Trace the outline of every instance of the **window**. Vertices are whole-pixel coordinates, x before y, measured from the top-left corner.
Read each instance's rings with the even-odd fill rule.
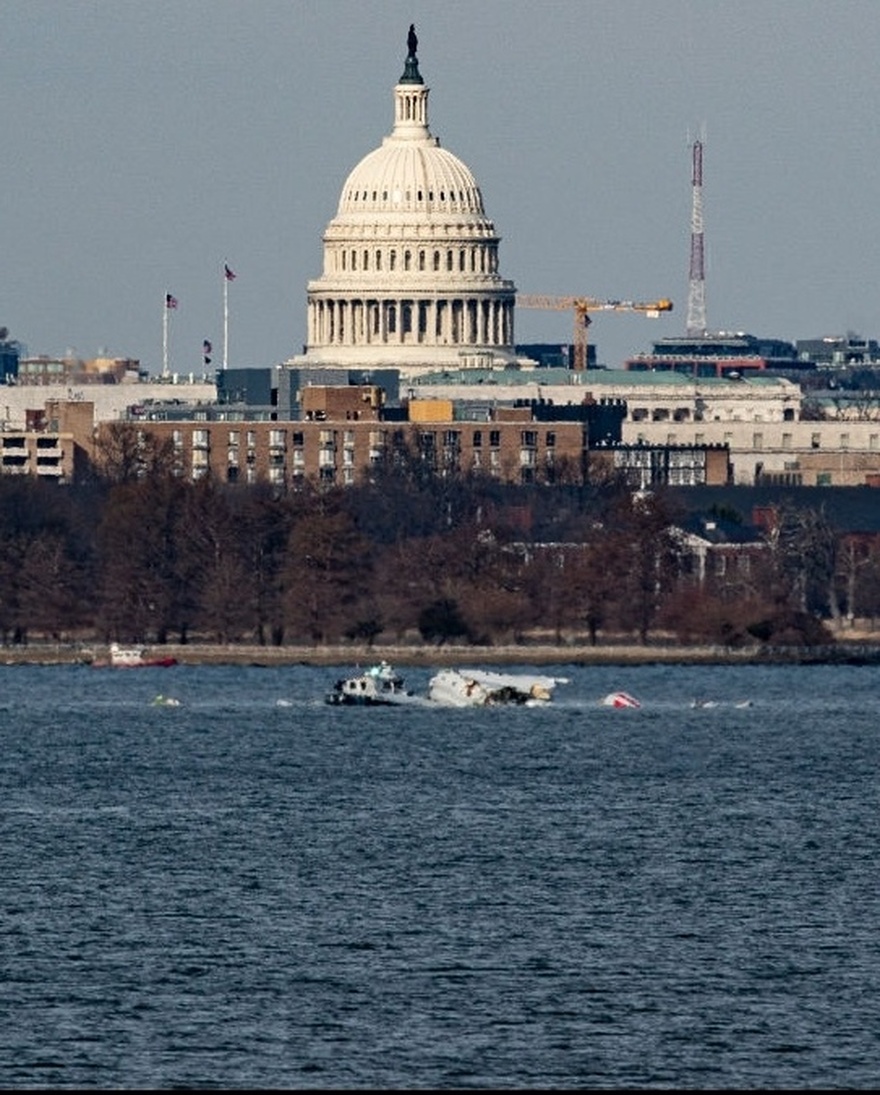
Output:
[[[556,442],[556,435],[554,431],[548,431],[546,435],[545,443],[547,448],[550,449],[555,448]]]
[[[500,430],[491,430],[489,433],[489,441],[490,447],[495,448],[500,447],[501,439],[501,434]]]
[[[473,448],[480,448],[482,445],[482,430],[475,430],[473,436]]]

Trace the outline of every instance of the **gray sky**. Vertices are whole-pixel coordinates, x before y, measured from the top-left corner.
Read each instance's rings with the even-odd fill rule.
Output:
[[[0,0],[4,46],[0,70],[3,152],[0,162],[0,320],[30,353],[133,356],[154,374],[161,372],[164,292],[180,300],[170,324],[170,365],[179,372],[200,371],[202,339],[213,341],[215,365],[222,356],[223,261],[238,275],[229,286],[229,364],[266,366],[302,351],[307,280],[321,273],[321,238],[349,171],[392,130],[394,85],[403,71],[408,24],[415,21],[433,134],[473,170],[501,238],[501,270],[523,292],[646,300],[671,296],[676,310],[657,320],[626,314],[599,315],[589,331],[601,360],[613,366],[657,337],[683,333],[687,314],[692,138],[703,135],[708,327],[789,339],[848,333],[880,337],[877,273],[880,200],[880,3],[876,0],[525,0],[321,0]],[[570,314],[517,309],[517,342],[571,340]]]

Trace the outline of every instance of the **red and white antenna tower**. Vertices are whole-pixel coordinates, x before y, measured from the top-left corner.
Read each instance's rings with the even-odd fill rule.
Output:
[[[692,146],[692,186],[693,200],[692,211],[688,305],[686,327],[688,336],[702,336],[706,334],[707,327],[705,292],[704,244],[702,201],[702,157],[703,145],[701,139],[696,139]]]

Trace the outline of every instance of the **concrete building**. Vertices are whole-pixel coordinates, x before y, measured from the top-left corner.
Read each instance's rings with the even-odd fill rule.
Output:
[[[743,332],[717,332],[697,337],[667,337],[654,342],[650,353],[635,355],[624,363],[625,370],[654,373],[673,372],[697,379],[729,376],[736,377],[769,370],[779,373],[802,371],[807,363],[805,359],[799,358],[794,344],[783,340],[762,338]]]
[[[87,404],[92,410],[95,423],[129,419],[133,408],[164,406],[186,408],[190,414],[207,406],[216,404],[216,383],[205,378],[173,376],[164,381],[157,380],[139,383],[83,383],[79,384],[59,383],[0,385],[0,432],[21,430],[25,428],[29,411],[42,411],[48,403],[70,402]]]
[[[268,422],[151,422],[142,428],[157,438],[172,441],[177,474],[193,480],[211,476],[223,482],[268,483],[280,489],[294,488],[308,479],[322,484],[351,485],[366,477],[376,465],[406,448],[439,471],[460,472],[480,470],[509,482],[551,481],[558,470],[570,464],[578,475],[583,473],[588,447],[588,426],[584,421],[536,422],[528,408],[501,410],[487,422],[454,419],[448,402],[423,403],[418,421],[385,421],[370,404],[376,390],[315,388],[312,417],[304,421]],[[335,414],[326,417],[319,403],[332,404]]]
[[[42,409],[29,411],[23,429],[0,431],[0,475],[27,475],[64,484],[72,484],[85,469],[94,451],[94,415],[92,404],[48,401]]]

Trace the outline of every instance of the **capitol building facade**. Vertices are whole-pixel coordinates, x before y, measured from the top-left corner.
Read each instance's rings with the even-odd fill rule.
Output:
[[[307,285],[307,343],[305,353],[288,362],[295,366],[358,368],[399,368],[403,376],[429,371],[467,367],[501,367],[518,362],[514,346],[515,285],[500,275],[498,233],[485,212],[481,191],[470,169],[431,134],[428,121],[428,90],[419,71],[416,34],[411,27],[404,72],[394,90],[394,125],[391,133],[355,166],[345,181],[336,214],[323,235],[323,273]]]

